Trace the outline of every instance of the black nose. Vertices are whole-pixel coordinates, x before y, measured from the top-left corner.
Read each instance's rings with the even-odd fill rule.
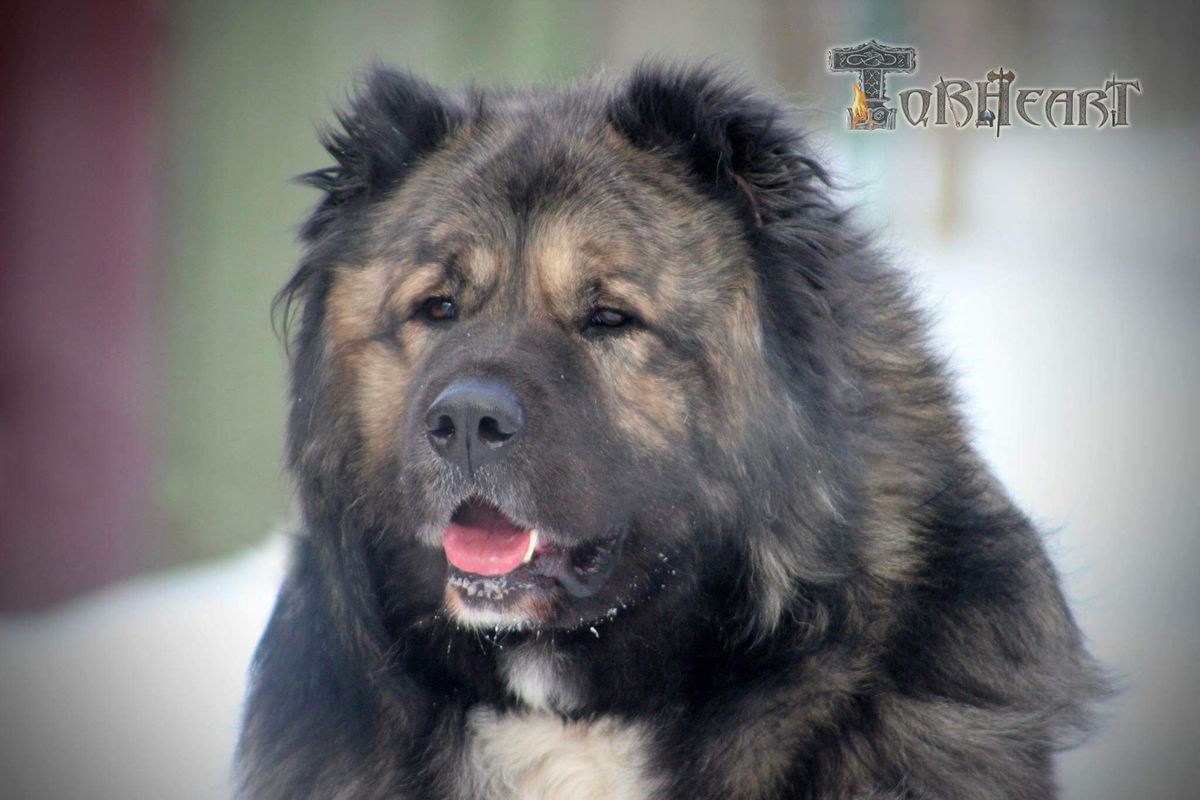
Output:
[[[468,474],[497,459],[507,444],[522,431],[525,421],[524,411],[512,391],[502,384],[494,381],[462,380],[449,385],[431,404],[424,418],[427,439],[436,453]]]

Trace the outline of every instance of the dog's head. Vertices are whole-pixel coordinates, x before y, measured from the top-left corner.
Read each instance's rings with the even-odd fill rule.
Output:
[[[823,177],[777,109],[710,73],[643,69],[618,87],[587,85],[547,94],[448,96],[403,74],[377,70],[325,143],[338,164],[305,177],[326,194],[304,228],[306,258],[280,297],[303,304],[302,324],[294,339],[290,456],[306,515],[316,527],[372,550],[373,575],[391,602],[421,614],[446,610],[460,625],[547,629],[578,627],[647,600],[676,580],[682,563],[696,581],[699,552],[720,553],[727,533],[798,513],[834,515],[830,472],[807,454],[836,449],[836,425],[822,425],[837,367],[822,340],[821,262],[838,214],[819,187]],[[777,579],[800,550],[739,541],[749,579]]]

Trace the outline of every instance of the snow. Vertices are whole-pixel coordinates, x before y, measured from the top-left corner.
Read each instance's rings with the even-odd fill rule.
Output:
[[[286,543],[278,537],[235,560],[138,580],[103,591],[48,614],[0,622],[0,775],[6,776],[4,796],[26,800],[63,800],[67,798],[204,800],[228,796],[228,768],[236,737],[246,667],[268,616],[283,572]]]

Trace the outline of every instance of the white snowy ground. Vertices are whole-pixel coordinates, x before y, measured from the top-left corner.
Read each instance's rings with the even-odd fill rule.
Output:
[[[938,319],[937,337],[960,373],[981,448],[1021,504],[1045,527],[1077,615],[1098,656],[1119,673],[1128,689],[1108,707],[1109,725],[1087,745],[1061,758],[1060,777],[1070,800],[1194,797],[1200,781],[1200,694],[1196,681],[1200,659],[1200,438],[1195,418],[1200,404],[1200,270],[1196,265],[1200,176],[1195,147],[1180,136],[1142,134],[1135,149],[1118,134],[1044,134],[1012,147],[975,138],[954,180],[964,182],[961,232],[949,241],[930,236],[923,222],[933,216],[932,198],[915,187],[934,185],[933,136],[907,141],[901,163],[880,155],[878,175],[871,176],[871,156],[858,156],[868,174],[874,212],[888,227],[888,240]],[[228,562],[132,581],[45,615],[0,622],[0,769],[5,797],[36,799],[150,800],[223,797],[247,663],[270,606],[285,560],[281,540]]]
[[[285,564],[285,541],[281,536],[235,560],[129,582],[103,591],[46,616],[0,623],[0,774],[6,787],[0,794],[13,800],[197,800],[228,797],[227,768],[236,738],[240,702],[249,658],[266,622]]]

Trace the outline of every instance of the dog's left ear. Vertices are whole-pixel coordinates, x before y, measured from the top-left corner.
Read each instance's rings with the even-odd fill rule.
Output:
[[[732,202],[743,212],[748,224],[756,228],[818,207],[828,209],[829,203],[824,190],[830,182],[821,166],[806,154],[802,135],[788,122],[785,107],[750,90],[710,68],[682,69],[645,64],[638,67],[614,96],[609,107],[609,119],[615,129],[640,149],[660,151],[683,162],[696,180],[696,188]]]

